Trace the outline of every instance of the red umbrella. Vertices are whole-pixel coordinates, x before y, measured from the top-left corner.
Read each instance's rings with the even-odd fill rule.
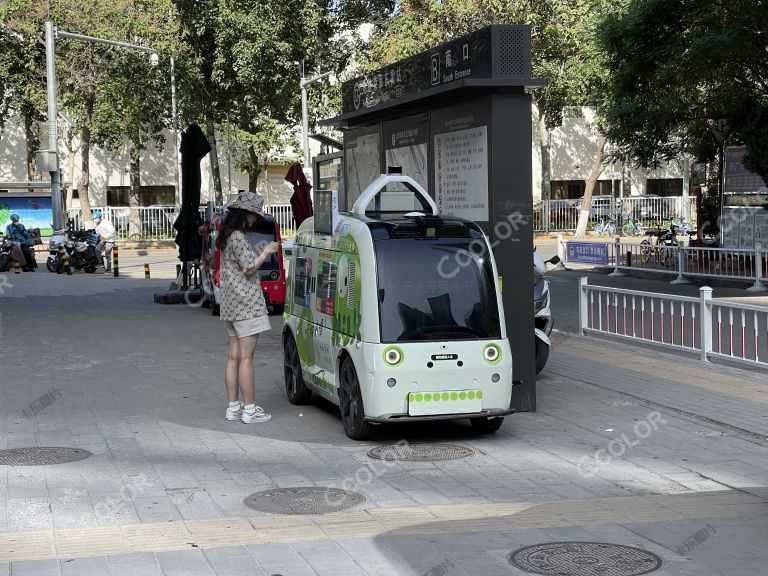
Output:
[[[294,220],[296,228],[307,218],[313,215],[313,207],[310,193],[312,186],[307,180],[304,174],[302,167],[299,163],[294,163],[290,167],[284,179],[291,183],[294,189],[294,193],[290,199],[290,203],[292,207]]]

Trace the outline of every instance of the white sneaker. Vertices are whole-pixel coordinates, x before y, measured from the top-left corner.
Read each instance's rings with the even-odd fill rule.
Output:
[[[238,402],[238,405],[235,407],[228,407],[226,413],[226,420],[231,421],[241,420],[243,413],[244,409],[244,405],[242,402]]]
[[[244,410],[242,414],[242,422],[246,424],[260,422],[266,422],[272,419],[271,414],[265,413],[263,409],[259,406],[255,406],[255,409],[251,412]]]

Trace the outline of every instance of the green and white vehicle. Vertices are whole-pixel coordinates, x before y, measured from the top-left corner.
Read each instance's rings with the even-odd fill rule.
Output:
[[[469,418],[475,430],[494,433],[511,410],[512,383],[512,359],[505,326],[497,269],[486,237],[477,224],[457,217],[437,215],[435,203],[412,178],[401,175],[382,175],[362,193],[349,213],[340,214],[331,208],[332,199],[317,192],[315,217],[307,219],[298,229],[290,258],[283,337],[285,385],[290,403],[307,404],[313,392],[340,406],[342,422],[347,436],[357,440],[369,437],[377,423]]]

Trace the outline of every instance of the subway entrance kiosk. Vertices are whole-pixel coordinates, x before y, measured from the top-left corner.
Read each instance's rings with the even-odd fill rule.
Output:
[[[532,196],[532,104],[529,90],[544,85],[544,80],[531,78],[531,32],[528,26],[493,25],[342,84],[342,115],[322,122],[344,131],[343,185],[339,191],[339,210],[349,211],[363,190],[390,166],[402,167],[402,173],[415,179],[433,198],[440,214],[457,216],[476,221],[488,235],[502,282],[506,326],[513,357],[513,409],[532,412],[536,407],[534,351]]]

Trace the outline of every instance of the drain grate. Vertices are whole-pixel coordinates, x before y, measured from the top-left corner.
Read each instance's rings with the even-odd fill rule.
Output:
[[[315,514],[324,514],[346,510],[365,502],[365,497],[360,493],[333,488],[309,487],[293,487],[267,490],[251,494],[244,500],[244,504],[249,508],[266,513],[292,515]]]
[[[368,456],[375,459],[390,461],[417,461],[422,462],[451,460],[464,458],[474,455],[474,450],[463,446],[448,444],[417,444],[399,443],[399,444],[375,447],[368,452]]]
[[[555,542],[534,545],[517,550],[509,555],[509,562],[514,566],[529,573],[556,576],[593,576],[597,574],[601,576],[636,576],[650,573],[661,567],[662,561],[657,555],[642,549],[628,546],[593,542]]]
[[[21,448],[5,450],[0,450],[0,465],[21,466],[53,465],[74,462],[84,459],[92,455],[89,451],[75,448],[57,447],[34,447],[32,448]]]

